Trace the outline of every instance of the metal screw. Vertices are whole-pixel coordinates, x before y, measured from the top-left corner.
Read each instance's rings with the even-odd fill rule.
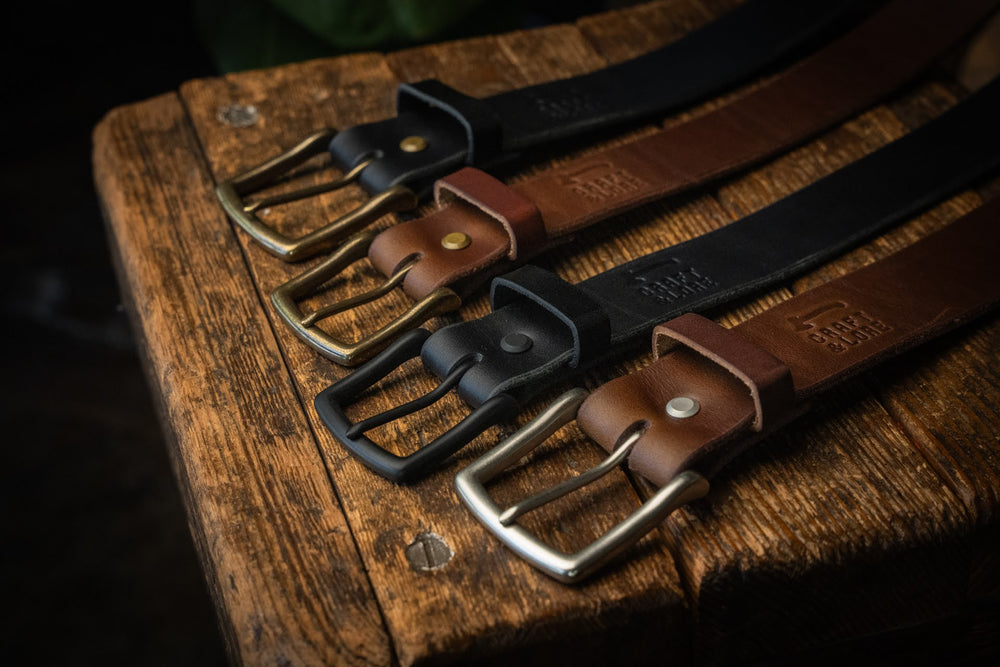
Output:
[[[441,240],[441,245],[445,248],[451,250],[460,250],[469,246],[472,240],[470,236],[461,232],[455,232],[445,235]]]
[[[692,398],[683,396],[671,399],[666,405],[666,413],[670,416],[679,419],[685,419],[693,416],[698,413],[700,409],[700,405],[698,401]]]
[[[412,153],[424,151],[428,146],[428,142],[424,137],[417,135],[411,135],[413,136],[408,136],[401,140],[399,147],[405,152]]]
[[[503,351],[514,354],[525,352],[533,346],[533,341],[528,335],[518,332],[508,334],[502,338],[500,344]]]

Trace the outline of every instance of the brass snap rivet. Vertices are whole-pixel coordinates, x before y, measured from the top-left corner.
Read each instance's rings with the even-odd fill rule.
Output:
[[[679,419],[683,419],[691,417],[698,413],[700,409],[700,405],[698,401],[692,398],[686,397],[675,397],[668,402],[666,406],[666,411],[669,416]]]
[[[424,137],[417,135],[414,135],[403,138],[399,145],[402,151],[412,153],[419,152],[425,150],[428,146],[428,142]]]
[[[465,233],[459,232],[454,232],[446,235],[441,239],[441,245],[445,248],[451,250],[460,250],[468,247],[471,243],[471,237]]]

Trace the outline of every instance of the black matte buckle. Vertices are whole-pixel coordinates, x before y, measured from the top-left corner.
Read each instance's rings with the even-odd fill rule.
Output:
[[[396,483],[406,483],[424,476],[488,428],[516,414],[519,405],[511,396],[502,393],[490,398],[458,423],[412,454],[401,456],[391,453],[364,435],[368,431],[432,405],[458,384],[464,374],[478,362],[475,356],[470,355],[458,361],[434,390],[409,402],[355,423],[350,422],[343,410],[362,393],[407,361],[418,356],[430,333],[422,328],[407,333],[367,363],[317,395],[314,402],[318,415],[329,430],[350,452],[372,470]]]

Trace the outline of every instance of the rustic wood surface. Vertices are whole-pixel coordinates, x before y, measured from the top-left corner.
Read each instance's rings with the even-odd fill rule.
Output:
[[[122,282],[145,352],[195,536],[233,660],[253,664],[410,664],[481,659],[598,663],[612,658],[662,663],[664,657],[708,663],[771,658],[951,616],[981,598],[1000,597],[996,536],[1000,513],[1000,317],[988,317],[831,392],[813,411],[730,466],[705,500],[681,511],[601,577],[575,588],[557,584],[521,562],[486,533],[459,502],[452,481],[454,473],[526,419],[490,430],[429,479],[409,486],[390,485],[353,460],[323,428],[312,407],[312,397],[346,372],[300,343],[269,307],[268,293],[310,264],[288,266],[259,249],[229,222],[215,199],[212,186],[324,127],[341,127],[391,116],[395,84],[434,76],[476,97],[583,72],[635,55],[681,36],[737,2],[666,0],[548,28],[381,54],[361,54],[188,82],[179,91],[112,111],[95,132],[94,169]],[[821,178],[943,111],[963,93],[942,69],[881,106],[747,175],[632,212],[586,232],[539,262],[574,282],[638,256],[719,227]],[[884,257],[977,206],[981,195],[968,191],[795,282],[710,314],[731,325],[806,288]],[[618,472],[578,497],[539,512],[529,522],[560,547],[577,547],[604,531],[640,502],[631,481]],[[600,455],[567,427],[525,468],[496,486],[497,498],[510,498],[593,465]],[[308,202],[274,208],[266,219],[285,233],[302,234],[363,201],[361,191],[350,188]],[[372,434],[400,452],[411,451],[468,412],[450,396],[436,408]],[[351,414],[370,414],[430,389],[434,382],[411,363]],[[391,316],[382,303],[340,316],[329,325],[348,336],[371,330]],[[360,264],[332,285],[334,294],[374,282],[374,272]],[[590,387],[648,362],[645,357],[585,377]],[[433,326],[488,312],[482,296]],[[514,180],[567,156],[549,155],[504,176]],[[613,139],[618,143],[653,130],[647,125]],[[532,405],[536,412],[557,390]]]

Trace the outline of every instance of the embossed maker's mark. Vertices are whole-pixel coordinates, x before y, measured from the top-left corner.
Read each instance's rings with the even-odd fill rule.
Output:
[[[636,270],[627,269],[628,277],[625,282],[625,286],[643,296],[662,304],[669,305],[679,300],[689,298],[695,294],[715,287],[717,283],[713,279],[690,266],[685,266],[678,258],[665,258]]]
[[[561,96],[553,97],[532,95],[532,101],[537,111],[547,117],[559,120],[566,120],[582,116],[594,114],[600,107],[600,100],[590,93],[581,89],[568,89]]]
[[[816,322],[807,322],[828,311],[850,309],[846,302],[837,301],[818,306],[803,315],[786,318],[794,331],[805,334],[804,338],[831,352],[838,354],[861,345],[893,329],[890,325],[860,309],[825,323],[821,326]]]
[[[648,186],[645,181],[629,172],[625,169],[610,162],[605,161],[585,166],[572,172],[564,172],[559,178],[559,183],[577,195],[593,202],[599,202],[618,197],[624,196]]]

